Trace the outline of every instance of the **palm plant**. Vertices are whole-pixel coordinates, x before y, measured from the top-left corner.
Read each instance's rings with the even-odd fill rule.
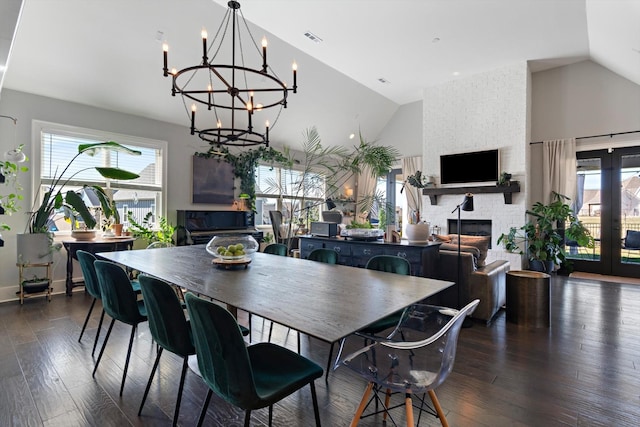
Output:
[[[287,194],[295,203],[286,206],[289,218],[293,218],[298,206],[304,208],[307,199],[329,199],[339,193],[345,184],[359,174],[367,170],[375,177],[386,175],[400,154],[395,148],[387,146],[381,146],[366,141],[360,132],[360,143],[351,150],[343,146],[323,146],[317,129],[313,126],[304,132],[302,156],[296,156],[288,147],[284,148],[283,153],[286,160],[283,164],[287,167],[286,178],[278,181],[272,179],[268,180],[267,193]],[[385,204],[380,199],[380,195],[374,194],[359,199],[359,211],[369,211],[376,201],[381,205]],[[292,224],[290,220],[288,235],[290,235]]]

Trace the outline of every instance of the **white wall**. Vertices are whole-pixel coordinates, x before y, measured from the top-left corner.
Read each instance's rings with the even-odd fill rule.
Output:
[[[390,145],[395,147],[400,151],[401,157],[409,157],[422,155],[423,128],[422,123],[423,118],[422,101],[417,101],[402,106],[398,109],[384,128],[377,140],[380,145]]]
[[[489,72],[449,82],[425,89],[423,103],[424,118],[423,173],[435,176],[439,184],[439,155],[499,148],[502,170],[512,173],[513,179],[521,182],[522,192],[513,195],[513,204],[504,204],[503,194],[477,194],[474,199],[475,211],[462,213],[462,219],[491,219],[493,227],[492,247],[487,260],[509,259],[512,269],[520,268],[520,257],[505,253],[496,243],[498,236],[513,226],[522,226],[526,204],[526,193],[527,155],[529,136],[529,73],[527,64],[523,62]],[[457,213],[451,213],[462,200],[462,195],[444,195],[438,197],[438,205],[432,207],[428,197],[423,197],[423,209],[430,224],[440,226],[445,233],[447,220],[457,218]]]
[[[578,63],[532,74],[532,141],[587,136],[640,130],[640,86],[591,61],[584,61]],[[578,150],[625,146],[631,144],[638,145],[640,134],[608,138],[578,140],[577,145]],[[541,200],[541,177],[534,172],[541,170],[542,158],[541,144],[531,145],[531,168],[532,172],[531,201]]]

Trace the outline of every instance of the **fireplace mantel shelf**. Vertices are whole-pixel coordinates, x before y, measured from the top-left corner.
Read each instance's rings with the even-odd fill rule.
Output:
[[[423,195],[429,196],[431,205],[437,205],[437,198],[439,195],[462,194],[471,193],[475,194],[486,193],[503,193],[505,204],[512,204],[512,193],[520,192],[520,186],[518,181],[511,181],[508,186],[499,186],[495,185],[487,186],[466,186],[458,187],[436,188],[423,188]]]

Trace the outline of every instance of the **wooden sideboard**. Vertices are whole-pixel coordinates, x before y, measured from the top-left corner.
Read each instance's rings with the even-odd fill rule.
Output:
[[[127,250],[131,250],[135,239],[134,237],[123,237],[121,238],[103,239],[99,238],[92,240],[63,240],[62,243],[67,252],[66,275],[66,296],[72,296],[72,291],[75,286],[81,286],[85,281],[77,282],[73,282],[73,259],[77,260],[77,250],[83,250],[91,253]]]
[[[300,256],[306,259],[311,251],[318,248],[325,248],[334,249],[339,255],[338,264],[364,268],[368,260],[375,255],[391,255],[400,256],[407,259],[411,266],[411,274],[417,276],[435,278],[437,273],[440,243],[428,243],[420,244],[404,242],[398,243],[389,243],[381,240],[371,241],[354,240],[337,237],[332,238],[309,236],[300,236]]]

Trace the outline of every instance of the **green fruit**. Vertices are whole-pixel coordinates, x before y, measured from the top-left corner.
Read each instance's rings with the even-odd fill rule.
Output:
[[[222,246],[218,246],[216,250],[218,254],[223,254],[226,250],[226,248]]]
[[[230,251],[226,251],[222,254],[225,256],[234,256],[233,252]]]

